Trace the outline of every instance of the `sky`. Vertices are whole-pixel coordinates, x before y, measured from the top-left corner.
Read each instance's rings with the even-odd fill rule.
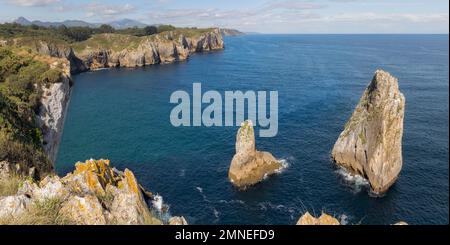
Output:
[[[126,18],[138,20],[147,24],[171,24],[176,26],[217,27],[232,28],[247,32],[272,33],[439,33],[449,34],[449,2],[445,0],[138,0],[134,1],[102,0],[93,1],[81,0],[0,0],[0,22],[9,22],[20,16],[25,17],[30,20],[57,21],[72,19],[103,23]]]

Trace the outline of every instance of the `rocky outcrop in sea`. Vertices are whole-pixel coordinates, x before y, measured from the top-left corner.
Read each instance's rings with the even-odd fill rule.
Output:
[[[337,219],[332,216],[325,213],[322,213],[320,217],[317,218],[313,216],[308,212],[305,213],[305,214],[300,217],[297,223],[297,225],[340,225],[340,223]]]
[[[340,135],[332,151],[332,157],[336,164],[344,168],[354,174],[361,175],[369,181],[373,193],[377,194],[381,194],[387,191],[392,184],[394,184],[402,168],[402,146],[403,124],[405,109],[405,96],[399,91],[398,80],[387,72],[381,70],[377,70],[371,82],[365,91],[351,117],[345,126],[344,130]]]
[[[279,160],[274,158],[272,154],[268,152],[257,151],[256,146],[253,126],[252,121],[244,121],[241,125],[236,137],[236,153],[233,158],[230,167],[228,176],[232,184],[237,187],[242,188],[253,185],[263,180],[265,177],[275,173],[283,167]]]

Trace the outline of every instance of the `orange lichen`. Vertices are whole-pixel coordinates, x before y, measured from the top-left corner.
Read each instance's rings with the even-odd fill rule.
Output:
[[[97,189],[97,183],[100,183],[101,187],[104,188],[109,184],[114,184],[116,180],[113,171],[110,167],[110,160],[88,160],[84,163],[80,162],[76,163],[75,168],[74,174],[84,173],[89,187],[93,189]]]
[[[134,175],[130,170],[126,169],[125,168],[124,174],[126,181],[130,190],[137,194],[139,193],[139,187],[137,183],[136,179]]]

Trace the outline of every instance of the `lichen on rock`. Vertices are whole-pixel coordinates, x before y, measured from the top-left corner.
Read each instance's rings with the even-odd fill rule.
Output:
[[[242,123],[236,137],[236,153],[233,158],[230,167],[228,176],[232,184],[237,187],[242,188],[258,183],[266,177],[277,172],[278,170],[282,168],[282,164],[268,152],[261,152],[256,150],[254,131],[252,122],[249,120]]]
[[[165,223],[153,214],[148,206],[141,187],[132,172],[127,169],[122,172],[111,167],[109,160],[91,160],[76,163],[74,171],[61,178],[57,176],[48,176],[38,183],[29,180],[25,180],[15,195],[0,198],[0,224],[5,219],[20,220],[20,217],[14,218],[19,215],[27,215],[27,222],[40,223],[33,221],[32,212],[38,206],[51,200],[58,200],[58,210],[54,210],[58,216],[63,216],[64,220],[71,224],[90,225],[120,224],[133,225],[159,225]],[[178,217],[167,223],[187,223],[183,217]]]
[[[362,176],[368,179],[373,193],[377,194],[381,194],[387,191],[390,186],[396,181],[402,167],[402,147],[403,125],[405,106],[405,99],[403,94],[399,91],[398,80],[385,71],[377,70],[374,77],[361,98],[359,103],[335,144],[332,153],[332,157],[336,164],[343,167],[351,172]]]

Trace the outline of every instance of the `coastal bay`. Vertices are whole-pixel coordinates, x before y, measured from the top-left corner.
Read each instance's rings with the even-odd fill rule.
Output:
[[[225,39],[227,50],[208,54],[195,54],[186,62],[132,69],[116,68],[74,75],[75,83],[56,166],[59,174],[69,173],[75,161],[92,158],[109,158],[120,168],[131,168],[143,186],[162,194],[174,213],[183,214],[191,224],[295,224],[300,214],[306,211],[319,213],[325,211],[339,218],[342,224],[390,224],[402,219],[411,224],[427,224],[448,223],[448,103],[441,103],[448,100],[448,35],[249,35]],[[268,150],[286,161],[289,166],[281,175],[275,175],[243,193],[234,189],[227,180],[227,172],[234,150],[236,128],[174,128],[170,123],[170,94],[178,89],[189,90],[194,82],[201,82],[206,90],[279,90],[280,125],[278,137],[257,139],[259,149]],[[367,183],[349,177],[333,166],[330,157],[330,151],[373,74],[380,67],[399,78],[399,84],[407,99],[403,146],[404,166],[397,182],[381,200],[367,196]],[[431,199],[416,199],[415,196],[431,196]]]

